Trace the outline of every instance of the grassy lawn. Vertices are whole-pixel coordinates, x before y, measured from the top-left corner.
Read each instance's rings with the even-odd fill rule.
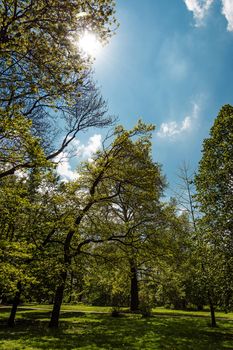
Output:
[[[90,312],[100,312],[104,313],[106,312],[110,313],[112,309],[112,307],[106,306],[91,306],[80,303],[78,304],[62,304],[62,306],[61,310],[65,310],[65,311],[69,310],[73,311]],[[51,311],[52,309],[52,305],[50,304],[42,304],[28,303],[26,304],[25,304],[21,307],[33,308],[45,310],[45,309]]]
[[[91,313],[80,312],[82,311],[99,311],[108,312],[109,308],[100,308],[92,307],[92,309],[85,310],[83,305],[70,306],[64,304],[63,309],[68,311],[62,311],[60,326],[59,330],[51,330],[47,328],[50,312],[42,309],[49,309],[48,305],[40,305],[40,310],[28,310],[21,308],[17,315],[17,323],[16,327],[12,329],[6,328],[5,324],[9,311],[7,308],[0,308],[0,349],[18,350],[67,349],[139,349],[179,349],[184,350],[233,349],[233,315],[218,314],[218,317],[224,317],[224,319],[218,319],[219,328],[213,329],[209,327],[209,318],[207,313],[185,312],[161,309],[157,309],[153,317],[147,318],[142,318],[141,315],[135,315],[125,314],[117,318],[113,318],[109,314]],[[30,307],[35,307],[39,305],[30,305]]]

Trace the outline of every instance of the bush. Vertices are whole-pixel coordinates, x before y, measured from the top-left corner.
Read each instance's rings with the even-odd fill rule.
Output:
[[[120,307],[118,306],[114,306],[112,307],[111,316],[114,317],[119,317],[120,315]]]
[[[140,304],[140,313],[141,313],[143,317],[150,317],[152,314],[152,307],[149,305],[150,304],[144,301],[141,301]]]

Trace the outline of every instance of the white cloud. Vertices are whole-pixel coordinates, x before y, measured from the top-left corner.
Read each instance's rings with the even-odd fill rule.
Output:
[[[186,116],[181,122],[173,121],[162,123],[157,134],[160,138],[171,138],[171,139],[177,136],[185,133],[193,129],[194,122],[198,117],[199,107],[195,102],[193,105],[193,109],[191,115],[192,116]]]
[[[193,14],[193,15],[196,22],[196,26],[199,26],[203,24],[203,21],[206,16],[208,12],[210,7],[212,4],[214,0],[184,0],[188,10],[194,13]]]
[[[228,23],[227,30],[229,31],[233,31],[233,0],[222,0],[222,13],[225,17]]]
[[[183,0],[186,5],[187,9],[192,12],[196,23],[196,26],[199,26],[203,24],[204,19],[207,15],[209,11],[210,7],[215,0]],[[222,0],[222,13],[225,17],[228,23],[227,28],[228,31],[233,31],[233,0]]]
[[[85,159],[92,163],[92,156],[101,146],[101,140],[102,138],[100,134],[95,134],[89,138],[87,144],[80,144],[80,140],[74,140],[71,148],[66,151],[61,153],[55,160],[58,163],[57,168],[57,172],[61,177],[62,181],[76,180],[80,175],[74,170],[75,166],[72,166],[70,162],[72,157],[73,164],[74,162],[77,165],[80,159]]]
[[[177,121],[166,122],[168,123],[162,123],[158,132],[158,136],[161,137],[168,137],[170,138],[174,136],[182,133],[190,129],[191,125],[191,118],[189,117],[185,117],[185,119],[180,123],[175,122]]]
[[[56,162],[58,162],[57,168],[57,172],[61,177],[61,178],[63,181],[74,180],[78,178],[78,176],[77,172],[76,172],[71,169],[69,154],[68,152],[63,152],[57,157]]]
[[[82,151],[82,156],[83,158],[87,158],[89,162],[93,160],[92,159],[91,156],[95,153],[96,153],[99,148],[100,150],[101,144],[101,142],[102,138],[100,134],[96,134],[89,138],[89,140],[87,146],[83,146]]]

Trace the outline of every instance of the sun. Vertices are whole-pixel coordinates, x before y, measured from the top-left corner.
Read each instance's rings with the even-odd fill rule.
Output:
[[[101,43],[100,42],[95,34],[87,31],[86,30],[79,40],[79,46],[83,52],[89,56],[94,57],[92,58],[96,57],[102,47]]]

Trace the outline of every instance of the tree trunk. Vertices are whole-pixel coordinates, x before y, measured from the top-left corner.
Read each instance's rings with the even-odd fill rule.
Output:
[[[217,326],[215,316],[215,309],[213,303],[212,298],[209,292],[208,295],[209,303],[211,315],[211,327],[215,327]]]
[[[50,328],[58,328],[60,312],[61,305],[63,300],[63,297],[65,286],[67,275],[67,271],[63,271],[61,275],[61,282],[58,286],[55,293],[53,308],[51,317],[49,325]]]
[[[70,230],[67,235],[64,244],[64,269],[61,273],[60,277],[60,281],[55,293],[52,313],[49,325],[50,328],[58,328],[61,304],[62,304],[64,291],[66,283],[68,271],[68,269],[71,263],[70,248],[71,241],[73,236],[75,232],[74,230]]]
[[[131,295],[130,304],[130,311],[133,312],[137,311],[139,308],[139,302],[138,289],[138,285],[137,270],[134,264],[135,263],[131,263],[131,284],[130,297]]]
[[[71,272],[70,279],[70,289],[69,294],[68,303],[71,303],[72,301],[73,286],[73,281],[74,279],[73,272]]]
[[[17,291],[14,298],[12,306],[10,315],[8,321],[8,326],[11,327],[15,326],[15,318],[17,310],[17,308],[20,302],[20,298],[22,290],[22,286],[20,280],[17,284]]]

